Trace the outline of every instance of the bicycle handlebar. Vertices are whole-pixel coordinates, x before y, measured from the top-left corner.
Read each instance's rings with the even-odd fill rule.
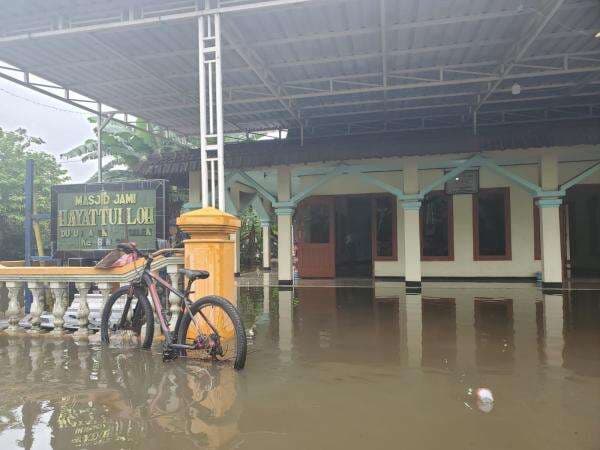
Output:
[[[150,256],[154,258],[160,256],[166,255],[169,256],[173,254],[183,254],[185,249],[181,248],[167,248],[165,249],[161,249],[157,251],[150,254]]]
[[[182,254],[185,250],[182,248],[171,248],[161,249],[155,252],[146,254],[137,249],[136,244],[131,242],[129,243],[121,243],[117,245],[117,248],[127,254],[133,253],[140,257],[144,257],[150,259],[161,256],[170,256],[174,254]]]

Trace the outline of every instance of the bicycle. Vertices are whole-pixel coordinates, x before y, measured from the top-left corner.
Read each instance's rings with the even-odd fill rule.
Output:
[[[103,309],[101,323],[101,340],[103,344],[132,341],[144,349],[151,348],[154,336],[154,313],[146,294],[149,292],[164,339],[163,348],[163,360],[167,361],[181,356],[198,359],[210,359],[214,361],[233,361],[234,369],[241,370],[245,364],[247,349],[245,329],[240,315],[236,307],[225,298],[217,296],[207,296],[192,302],[189,298],[194,281],[208,278],[210,274],[202,270],[181,269],[177,271],[187,279],[187,287],[182,293],[150,269],[154,259],[159,256],[167,257],[183,251],[183,249],[165,249],[149,254],[144,254],[132,243],[118,244],[117,249],[138,259],[145,258],[144,268],[131,284],[123,286],[109,297]],[[169,328],[164,309],[157,291],[157,286],[161,286],[166,292],[173,293],[181,300],[176,323],[173,332]]]

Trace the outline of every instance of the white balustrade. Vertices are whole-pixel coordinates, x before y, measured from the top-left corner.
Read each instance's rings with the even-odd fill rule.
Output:
[[[20,308],[18,298],[19,298],[19,294],[22,288],[22,282],[16,281],[9,281],[5,283],[8,291],[9,302],[7,312],[6,310],[6,315],[8,318],[8,327],[7,331],[10,335],[19,332],[19,318]]]
[[[142,267],[138,264],[136,268],[130,271],[116,270],[106,270],[84,267],[4,267],[0,261],[0,285],[5,284],[8,292],[8,306],[6,312],[8,326],[5,332],[11,336],[23,331],[19,324],[23,311],[22,298],[23,288],[28,287],[32,294],[31,317],[31,328],[29,332],[33,337],[43,333],[42,322],[45,306],[52,308],[52,321],[43,323],[45,328],[53,327],[52,334],[59,336],[65,334],[65,316],[68,305],[68,291],[69,283],[74,283],[79,293],[79,304],[77,315],[79,329],[74,333],[75,337],[86,338],[90,333],[90,309],[87,296],[90,288],[95,285],[101,293],[103,309],[111,293],[112,285],[127,285],[138,278]],[[179,279],[178,269],[183,266],[183,256],[174,256],[166,258],[158,258],[153,262],[152,269],[157,271],[166,268],[174,286],[177,286]],[[171,326],[176,323],[180,302],[172,293],[169,297],[169,307],[172,315]]]

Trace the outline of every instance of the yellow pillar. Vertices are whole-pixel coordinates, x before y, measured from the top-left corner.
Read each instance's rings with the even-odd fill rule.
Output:
[[[186,269],[194,269],[207,270],[211,276],[205,280],[197,280],[194,284],[194,291],[193,298],[198,298],[208,295],[218,295],[224,297],[233,303],[236,299],[234,292],[235,288],[234,273],[234,262],[235,242],[231,239],[231,235],[236,233],[240,227],[240,220],[236,217],[211,207],[207,207],[182,214],[177,220],[177,224],[182,231],[189,234],[191,238],[184,241],[185,252],[184,257],[184,264]]]

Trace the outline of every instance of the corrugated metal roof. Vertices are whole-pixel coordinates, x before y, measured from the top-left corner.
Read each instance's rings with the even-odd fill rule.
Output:
[[[276,140],[237,144],[226,146],[225,157],[225,167],[231,170],[265,168],[280,165],[313,163],[430,154],[465,153],[483,151],[563,146],[600,144],[600,120],[588,120],[586,121],[565,121],[560,128],[547,124],[520,124],[509,127],[505,126],[485,127],[479,136],[473,136],[468,130],[460,129],[439,130],[435,133],[420,131],[379,134],[375,136],[348,136],[308,139],[302,147],[296,142],[289,142]],[[137,170],[141,174],[148,177],[168,177],[185,174],[192,170],[201,170],[200,153],[197,149],[160,155],[154,155],[140,165]]]
[[[479,109],[479,124],[519,122],[519,117],[574,117],[564,107],[581,106],[577,117],[594,117],[600,104],[600,40],[593,37],[600,29],[600,2],[596,0],[391,0],[313,0],[297,5],[224,14],[223,76],[225,92],[225,120],[229,131],[298,127],[297,122],[280,102],[287,102],[302,120],[306,136],[370,133],[396,129],[470,127],[474,110]],[[105,24],[196,12],[196,0],[93,1],[89,0],[35,0],[3,4],[0,14],[0,59],[90,98],[188,135],[198,135],[198,89],[197,24],[195,18],[131,27],[101,29]],[[251,50],[274,75],[280,95],[276,99],[228,42],[232,27],[239,31],[245,42],[237,42],[242,52]],[[16,34],[75,29],[84,26],[101,27],[87,32],[13,40]],[[502,71],[514,60],[515,46],[536,31],[540,33],[508,74]],[[537,30],[540,20],[557,1],[562,5],[546,25]],[[259,3],[255,1],[221,0],[221,6]],[[501,77],[504,78],[482,106],[477,104]],[[515,82],[521,86],[521,94],[513,95],[510,89]]]

